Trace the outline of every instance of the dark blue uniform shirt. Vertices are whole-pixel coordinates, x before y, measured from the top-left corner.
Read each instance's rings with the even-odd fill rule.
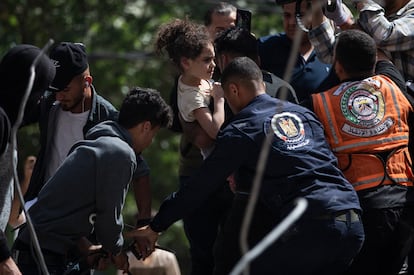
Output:
[[[313,112],[303,107],[273,98],[266,94],[262,94],[254,99],[250,104],[228,121],[221,129],[216,140],[216,147],[209,157],[204,161],[199,171],[192,177],[179,190],[168,197],[162,204],[158,213],[151,224],[152,229],[159,232],[164,230],[176,221],[189,215],[223,184],[228,176],[234,172],[236,176],[237,190],[249,192],[253,181],[262,144],[268,131],[272,131],[273,139],[263,177],[260,198],[264,204],[268,205],[276,215],[283,214],[285,207],[289,207],[296,198],[303,197],[307,199],[309,204],[306,215],[313,216],[325,215],[335,212],[348,209],[354,209],[361,210],[356,193],[351,185],[336,166],[336,160],[325,139],[323,129]]]
[[[316,52],[312,52],[306,61],[299,53],[292,72],[290,83],[295,90],[299,101],[301,101],[309,96],[309,94],[314,93],[329,75],[331,64],[322,63],[316,56]],[[292,46],[292,41],[287,37],[285,33],[280,33],[273,35],[266,36],[258,39],[258,49],[261,62],[261,68],[272,73],[283,79],[290,54]]]

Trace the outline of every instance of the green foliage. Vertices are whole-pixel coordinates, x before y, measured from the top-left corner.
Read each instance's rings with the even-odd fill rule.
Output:
[[[121,0],[77,0],[1,0],[0,5],[0,53],[3,53],[13,45],[22,43],[33,44],[41,48],[51,37],[55,42],[66,41],[82,42],[86,45],[90,60],[91,73],[94,78],[93,82],[98,92],[119,108],[125,94],[134,86],[150,87],[159,90],[167,101],[173,84],[174,77],[177,73],[166,56],[154,56],[153,51],[153,43],[158,26],[175,18],[182,18],[186,16],[201,23],[204,13],[211,4],[219,1],[161,0]],[[166,196],[178,188],[178,150],[179,136],[167,130],[162,130],[144,155],[150,166],[154,208],[157,209]],[[274,1],[228,1],[239,7],[252,10],[252,31],[258,37],[281,30],[281,22],[280,9],[274,5]],[[160,237],[160,244],[176,251],[184,275],[188,274],[189,264],[188,244],[182,229],[182,225],[179,221]],[[23,128],[19,134],[19,159],[23,161],[27,155],[36,154],[39,146],[37,126]],[[131,195],[129,194],[124,212],[126,221],[132,224],[136,208]]]

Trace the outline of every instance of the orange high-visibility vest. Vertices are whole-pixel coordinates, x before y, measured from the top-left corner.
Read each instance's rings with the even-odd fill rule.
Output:
[[[343,83],[325,92],[312,95],[314,111],[324,126],[327,140],[338,159],[339,166],[347,179],[351,182],[357,191],[374,187],[383,184],[399,184],[407,186],[413,186],[413,175],[411,158],[408,149],[409,130],[408,121],[409,113],[413,111],[412,106],[398,87],[386,76],[378,75],[360,81]]]

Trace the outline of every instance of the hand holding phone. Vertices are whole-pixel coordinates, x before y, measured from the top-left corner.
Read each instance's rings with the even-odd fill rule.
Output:
[[[243,29],[248,30],[250,33],[251,31],[251,21],[252,13],[248,10],[241,9],[237,9],[236,26]]]

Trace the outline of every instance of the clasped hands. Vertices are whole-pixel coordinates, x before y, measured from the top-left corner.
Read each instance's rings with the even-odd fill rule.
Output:
[[[131,238],[135,240],[135,248],[140,255],[142,256],[142,261],[146,258],[151,255],[151,253],[155,250],[155,246],[156,242],[158,239],[159,233],[156,232],[152,230],[150,226],[147,225],[128,232],[124,234],[126,238]]]
[[[90,267],[96,270],[106,270],[111,264],[115,265],[117,269],[122,270],[125,272],[128,272],[129,268],[128,258],[125,252],[122,251],[116,255],[109,253],[103,249],[102,245],[95,245],[90,242],[87,238],[82,237],[77,241],[77,245],[82,257],[86,260],[86,264]]]

